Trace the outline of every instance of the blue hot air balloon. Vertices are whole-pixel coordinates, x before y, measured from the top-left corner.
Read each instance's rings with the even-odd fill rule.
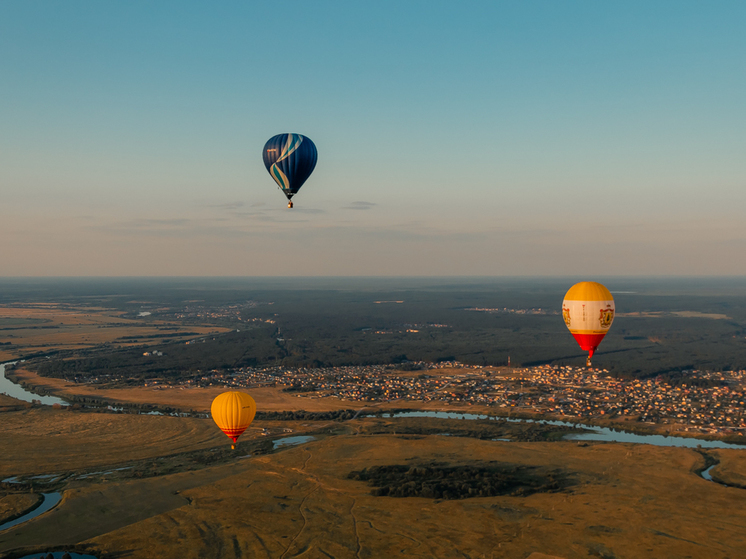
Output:
[[[293,205],[291,197],[296,194],[314,170],[317,160],[317,152],[316,147],[310,139],[300,134],[286,133],[274,136],[265,144],[263,152],[263,161],[269,173],[289,200],[288,207],[292,209]]]

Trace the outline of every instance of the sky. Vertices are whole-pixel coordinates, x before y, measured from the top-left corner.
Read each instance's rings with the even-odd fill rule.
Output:
[[[0,3],[0,276],[579,276],[746,276],[746,3],[739,1],[578,1],[474,2],[402,1],[144,2],[6,0]],[[297,132],[312,138],[319,152],[318,165],[289,208],[261,161],[262,146],[272,135]]]

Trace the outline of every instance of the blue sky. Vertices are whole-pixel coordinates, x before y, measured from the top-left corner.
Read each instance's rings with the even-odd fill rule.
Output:
[[[20,0],[0,3],[0,249],[4,275],[746,275],[746,5],[742,2],[229,2],[43,2]],[[294,131],[312,137],[319,150],[318,166],[289,209],[261,162],[261,148],[269,136]]]

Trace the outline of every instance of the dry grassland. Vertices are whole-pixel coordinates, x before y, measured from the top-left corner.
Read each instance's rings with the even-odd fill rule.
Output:
[[[104,388],[88,385],[71,383],[61,379],[43,377],[33,372],[19,368],[12,371],[22,384],[33,386],[62,398],[66,395],[93,396],[112,402],[124,403],[151,404],[172,407],[185,410],[208,411],[214,398],[229,389],[225,387],[194,388],[190,387],[166,387]],[[263,387],[246,389],[260,405],[261,411],[283,411],[287,410],[326,411],[349,408],[354,409],[364,407],[362,403],[342,401],[336,398],[298,398],[295,394],[282,392],[282,388]]]
[[[723,450],[709,451],[708,453],[714,456],[721,462],[710,471],[710,475],[716,480],[727,485],[738,487],[746,488],[746,452],[738,450],[724,449]]]
[[[227,390],[226,386],[204,388],[173,386],[118,388],[111,389],[90,385],[70,383],[62,379],[43,377],[28,370],[17,368],[13,372],[23,384],[62,398],[73,395],[97,397],[115,403],[147,404],[189,411],[208,412],[214,397]],[[318,412],[346,409],[405,409],[493,415],[496,411],[508,417],[513,412],[515,417],[534,417],[540,419],[554,419],[567,421],[571,423],[578,421],[577,417],[547,416],[525,410],[497,409],[493,407],[463,403],[449,404],[444,402],[403,400],[382,402],[369,402],[349,401],[333,397],[319,398],[306,393],[301,395],[282,391],[283,386],[242,389],[252,395],[257,402],[259,411],[303,411]],[[592,423],[599,426],[625,429],[636,429],[642,432],[691,437],[695,434],[684,431],[686,424],[642,424],[632,421],[627,417],[611,419],[596,417]],[[448,375],[458,374],[459,369],[448,369]]]
[[[10,476],[53,474],[119,464],[126,461],[137,460],[221,445],[227,440],[211,420],[160,416],[88,413],[42,408],[4,413],[0,416],[0,479]]]
[[[203,412],[209,411],[213,398],[229,389],[225,387],[210,387],[206,388],[171,386],[123,388],[108,388],[91,385],[71,383],[62,379],[44,377],[22,368],[15,368],[12,373],[23,384],[30,387],[36,387],[44,392],[63,398],[67,395],[90,396],[117,403],[149,404]],[[335,397],[321,398],[289,392],[283,392],[281,386],[242,389],[249,393],[257,401],[259,411],[295,411],[302,410],[316,412],[344,409],[375,409],[380,407],[387,409],[422,409],[451,412],[461,412],[490,414],[495,412],[495,408],[463,404],[450,406],[446,403],[401,400],[393,402],[364,402],[343,400]],[[456,374],[454,369],[448,374]]]
[[[5,394],[0,394],[0,409],[8,407],[25,406],[29,405],[27,402],[8,396]]]
[[[334,436],[282,451],[196,471],[140,480],[72,487],[55,510],[20,528],[0,534],[0,551],[24,545],[87,543],[113,557],[233,558],[238,557],[370,558],[395,556],[420,558],[478,557],[525,558],[534,552],[563,557],[684,557],[733,558],[746,555],[744,491],[701,480],[692,470],[703,465],[702,456],[691,450],[643,445],[551,443],[505,443],[452,437],[362,436]],[[562,470],[571,476],[575,485],[563,492],[444,501],[420,498],[373,497],[367,484],[346,478],[349,472],[374,465],[443,463],[453,465],[491,462]],[[720,453],[721,465],[743,476],[745,465],[737,452]]]
[[[0,496],[0,524],[20,516],[29,510],[36,507],[41,501],[41,495],[36,493],[14,493],[9,495]]]
[[[119,347],[162,343],[162,339],[139,339],[136,344],[131,340],[118,339],[127,336],[144,336],[163,333],[157,326],[165,326],[165,322],[153,320],[145,322],[122,317],[122,312],[109,309],[48,304],[49,305],[29,305],[21,307],[0,307],[0,343],[13,345],[0,345],[0,362],[12,360],[29,354],[60,349],[76,349],[93,347],[107,342],[114,343]],[[187,331],[202,334],[213,332],[226,332],[227,328],[190,326]]]
[[[92,385],[71,383],[62,379],[44,377],[22,368],[16,368],[12,372],[22,384],[62,398],[73,395],[95,397],[118,403],[149,404],[175,408],[183,410],[209,411],[213,398],[229,389],[225,387],[209,387],[205,388],[174,386],[120,388],[108,388]],[[344,400],[334,397],[318,398],[308,394],[299,395],[291,392],[283,392],[283,386],[241,389],[251,394],[258,404],[260,411],[330,411],[342,409],[375,409],[381,407],[387,409],[423,409],[450,412],[460,412],[492,414],[496,409],[488,406],[473,406],[466,404],[449,405],[445,403],[403,400],[391,402],[364,402]],[[448,375],[457,374],[458,369],[448,369]]]
[[[171,386],[120,388],[107,388],[94,385],[72,383],[62,379],[44,377],[22,368],[15,368],[13,373],[23,385],[63,398],[73,395],[97,397],[113,403],[149,404],[203,412],[209,411],[211,403],[216,396],[226,391],[228,387],[193,387]],[[451,411],[467,411],[473,413],[493,413],[495,408],[463,405],[459,406],[437,405],[433,402],[402,401],[396,402],[379,402],[375,403],[343,400],[335,397],[318,398],[282,391],[282,386],[241,389],[251,394],[257,402],[261,411],[330,411],[344,409],[378,408],[421,409]]]

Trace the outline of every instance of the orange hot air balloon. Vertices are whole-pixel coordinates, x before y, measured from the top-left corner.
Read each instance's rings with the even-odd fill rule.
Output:
[[[256,412],[256,405],[254,399],[249,395],[245,393],[236,391],[230,391],[218,395],[213,401],[211,407],[211,414],[213,419],[218,426],[234,443],[230,448],[235,449],[235,444],[239,436],[243,433],[253,420]]]
[[[598,282],[580,282],[571,287],[565,296],[563,303],[562,312],[565,323],[583,351],[588,351],[587,366],[591,367],[591,358],[608,331],[614,319],[615,307],[613,297],[607,288]]]

